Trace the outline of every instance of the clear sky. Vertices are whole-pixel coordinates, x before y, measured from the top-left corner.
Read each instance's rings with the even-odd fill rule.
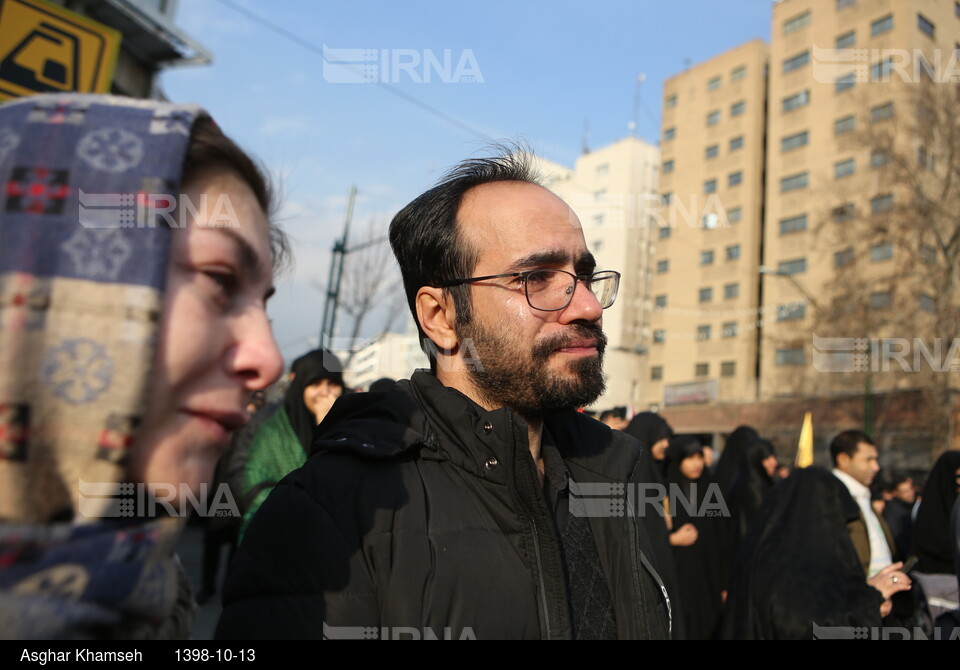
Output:
[[[283,196],[280,220],[294,238],[296,268],[280,283],[271,307],[276,336],[288,361],[316,344],[324,298],[315,283],[327,282],[333,239],[341,233],[350,184],[358,187],[353,229],[386,228],[393,214],[437,179],[448,166],[481,150],[491,140],[524,138],[545,158],[571,166],[580,153],[588,124],[588,146],[597,148],[629,134],[628,124],[634,117],[637,75],[642,73],[637,131],[644,140],[657,142],[663,81],[676,73],[751,39],[770,40],[771,0],[590,0],[487,0],[480,2],[366,0],[362,4],[321,0],[181,0],[176,23],[213,53],[213,65],[171,69],[161,75],[161,87],[172,101],[201,103],[239,144],[262,160],[280,184]],[[386,85],[336,82],[359,72],[358,66],[336,67],[345,62],[377,66],[370,76]],[[377,50],[371,53],[329,53],[325,70],[322,46],[332,49]],[[394,67],[395,61],[419,62],[406,71]],[[458,67],[473,81],[452,81]],[[284,37],[265,25],[264,20],[290,34]],[[433,56],[442,66],[423,66]],[[343,333],[350,320],[340,315]],[[449,49],[450,69],[442,67]]]

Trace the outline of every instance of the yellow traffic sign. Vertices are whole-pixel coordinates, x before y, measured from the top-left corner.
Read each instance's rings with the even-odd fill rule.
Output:
[[[112,81],[121,39],[119,32],[71,11],[42,0],[0,0],[0,100],[40,93],[61,92],[109,92]]]

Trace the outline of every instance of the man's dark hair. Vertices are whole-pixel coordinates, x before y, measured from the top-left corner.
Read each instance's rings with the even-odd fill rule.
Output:
[[[883,480],[882,489],[885,492],[894,494],[900,485],[912,479],[906,472],[900,471],[893,471],[886,474]]]
[[[436,356],[417,320],[415,300],[418,290],[424,286],[435,286],[444,282],[469,277],[479,258],[479,250],[467,244],[458,223],[458,214],[464,195],[472,188],[489,183],[506,181],[525,182],[541,186],[540,179],[532,165],[533,156],[526,147],[519,145],[494,145],[491,156],[467,159],[450,169],[436,185],[412,201],[393,218],[389,230],[389,239],[400,268],[409,307],[417,325],[422,347],[435,367]],[[453,296],[458,326],[468,324],[472,317],[469,285],[461,285],[447,289]]]
[[[833,464],[836,466],[838,462],[838,458],[840,454],[845,454],[852,458],[856,452],[860,443],[865,443],[872,446],[876,446],[874,442],[870,436],[863,432],[858,430],[846,430],[837,435],[830,444],[830,452]]]

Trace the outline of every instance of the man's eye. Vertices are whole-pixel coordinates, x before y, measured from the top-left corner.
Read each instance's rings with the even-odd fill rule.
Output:
[[[537,271],[538,272],[533,272],[527,275],[526,280],[528,287],[542,287],[549,283],[552,273]]]

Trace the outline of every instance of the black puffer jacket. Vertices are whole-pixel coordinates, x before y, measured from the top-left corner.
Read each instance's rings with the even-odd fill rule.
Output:
[[[488,412],[426,372],[419,371],[387,393],[341,397],[317,431],[314,452],[304,467],[283,479],[257,514],[232,564],[224,594],[224,609],[217,631],[218,638],[314,638],[361,636],[365,627],[414,629],[422,636],[494,638],[568,638],[572,633],[559,543],[528,447],[526,424],[509,409]],[[620,638],[668,638],[670,605],[651,561],[646,536],[637,518],[625,515],[589,518],[612,598]],[[626,483],[636,474],[640,451],[638,442],[574,411],[553,417],[546,422],[575,482]]]

